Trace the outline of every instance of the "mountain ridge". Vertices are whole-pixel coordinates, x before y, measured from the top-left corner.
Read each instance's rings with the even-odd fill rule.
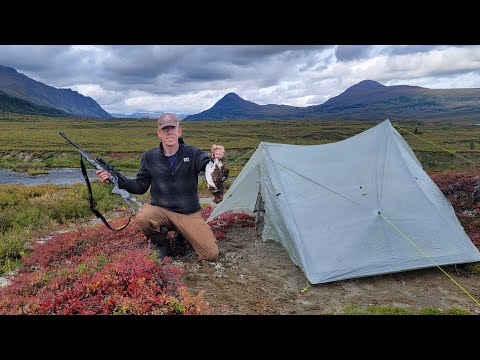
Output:
[[[67,116],[91,117],[96,118],[113,118],[110,114],[100,107],[96,101],[89,97],[82,95],[75,91],[70,89],[59,89],[45,84],[32,79],[12,68],[0,65],[0,91],[10,98],[3,98],[3,106],[5,109],[12,108],[22,112],[22,108],[20,102],[16,102],[16,106],[10,106],[6,103],[10,100],[17,99],[24,101],[22,104],[28,109],[34,109],[36,106],[48,112],[45,108],[53,109],[52,112],[61,111]]]
[[[383,120],[387,118],[398,120],[413,120],[420,119],[428,121],[440,121],[454,118],[469,121],[480,121],[480,88],[442,89],[431,89],[418,86],[404,85],[387,86],[372,80],[364,80],[347,89],[340,94],[329,99],[323,104],[304,107],[271,104],[265,105],[259,105],[243,99],[235,93],[228,93],[208,110],[185,117],[184,121],[227,120],[256,120],[311,119],[334,120]]]
[[[31,115],[56,116],[68,116],[68,114],[60,110],[48,107],[40,106],[19,98],[13,97],[7,94],[0,90],[0,112],[7,113],[19,113]]]
[[[130,114],[122,113],[110,113],[113,117],[118,118],[137,118],[158,119],[160,115],[161,115],[165,112],[163,111],[141,111],[143,112],[128,113]],[[178,113],[174,113],[177,117],[177,118],[181,120],[187,116],[189,114]]]

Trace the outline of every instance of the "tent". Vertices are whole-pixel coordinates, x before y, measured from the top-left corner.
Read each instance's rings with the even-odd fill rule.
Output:
[[[261,142],[258,147],[208,219],[209,221],[226,211],[254,211],[258,193],[260,192],[265,210],[262,239],[279,241],[295,264],[301,268],[310,283],[314,284],[444,265],[480,261],[480,253],[472,243],[457,218],[449,201],[423,169],[410,147],[387,119],[374,127],[347,139],[333,143],[318,145],[295,145]]]

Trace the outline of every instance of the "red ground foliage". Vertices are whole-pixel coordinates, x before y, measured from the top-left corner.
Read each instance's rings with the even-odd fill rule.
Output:
[[[168,256],[161,263],[147,246],[148,240],[140,231],[134,220],[127,228],[119,232],[108,231],[102,224],[92,227],[84,226],[75,231],[56,235],[42,244],[36,243],[30,255],[23,258],[23,264],[11,284],[0,290],[0,314],[213,314],[217,312],[204,301],[201,292],[193,296],[178,279],[183,270],[171,265]],[[223,214],[211,223],[212,229],[219,239],[225,239],[225,233],[232,222],[242,226],[254,226],[254,218],[245,214]],[[212,207],[207,207],[202,210],[202,216],[206,219],[212,211]],[[124,223],[126,219],[117,219],[111,226],[118,226]]]
[[[237,213],[227,212],[220,215],[214,219],[209,223],[215,236],[219,240],[225,240],[228,229],[232,224],[236,224],[237,226],[248,227],[255,227],[255,221],[254,217],[244,213]],[[213,206],[208,206],[202,209],[202,216],[205,220],[209,217],[213,210]]]
[[[475,246],[480,250],[480,190],[477,192],[480,187],[480,171],[478,170],[467,172],[452,172],[435,174],[431,175],[432,179],[448,199],[453,207],[457,217]]]

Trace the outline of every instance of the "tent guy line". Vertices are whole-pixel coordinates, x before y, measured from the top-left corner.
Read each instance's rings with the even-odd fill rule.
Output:
[[[390,221],[384,216],[384,214],[379,211],[378,214],[393,227],[405,238],[416,248],[420,251],[420,253],[426,257],[428,259],[440,270],[457,286],[471,298],[476,304],[480,306],[480,303],[466,290],[454,279],[440,266],[424,252],[421,248],[399,229]]]
[[[350,201],[359,206],[361,206],[362,205],[349,198],[315,181],[305,176],[290,168],[289,168],[282,164],[274,160],[271,160],[275,163],[303,178],[306,180],[311,182],[321,187],[322,188],[335,194],[346,199],[346,200]],[[360,188],[362,188],[361,185]]]
[[[466,158],[457,154],[456,151],[452,151],[447,149],[432,142],[419,136],[418,135],[411,132],[396,125],[394,125],[394,127],[406,132],[428,143],[445,151],[464,160],[477,166],[479,166],[480,164],[479,164],[472,160]]]

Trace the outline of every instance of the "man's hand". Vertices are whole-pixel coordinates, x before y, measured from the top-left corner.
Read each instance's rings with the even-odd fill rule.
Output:
[[[225,150],[223,146],[219,145],[213,144],[211,148],[211,155],[212,159],[218,158],[219,159],[220,159],[224,158],[225,154]]]
[[[108,183],[109,181],[110,173],[102,170],[96,170],[96,172],[99,177],[101,182],[104,183]]]

